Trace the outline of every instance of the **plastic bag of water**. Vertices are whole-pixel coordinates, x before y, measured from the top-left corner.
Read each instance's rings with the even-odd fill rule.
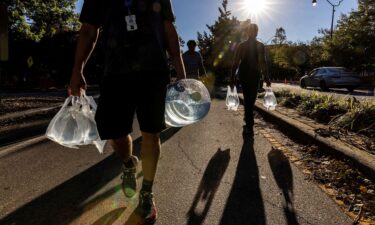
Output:
[[[165,120],[167,125],[173,127],[181,127],[189,125],[197,122],[203,119],[208,113],[210,109],[211,101],[210,95],[207,89],[202,82],[192,79],[186,79],[178,81],[174,84],[169,86],[167,92],[166,101],[166,105]]]
[[[104,147],[106,142],[101,140],[98,133],[95,118],[97,106],[93,98],[84,94],[80,97],[71,96],[66,99],[64,104],[60,110],[51,121],[46,132],[46,136],[53,141],[61,145],[71,148],[78,148],[78,146],[85,145],[94,144],[100,153],[103,153]]]
[[[275,109],[277,105],[277,100],[275,95],[271,88],[266,88],[266,92],[263,100],[263,104],[267,109],[268,110],[275,110]]]
[[[236,85],[232,90],[230,86],[227,87],[226,105],[228,109],[228,110],[232,110],[237,111],[240,103],[239,98],[237,91]]]

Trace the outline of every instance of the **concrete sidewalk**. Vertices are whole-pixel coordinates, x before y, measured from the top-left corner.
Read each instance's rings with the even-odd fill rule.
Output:
[[[228,112],[223,101],[214,100],[209,116],[202,122],[165,135],[161,159],[154,188],[159,214],[157,224],[170,225],[244,225],[251,224],[290,225],[294,224],[349,225],[353,222],[316,185],[306,180],[302,172],[281,155],[275,158],[275,153],[269,141],[257,134],[254,143],[247,137],[242,136],[243,112]],[[37,199],[12,213],[1,223],[6,225],[17,224],[39,225],[50,224],[96,224],[137,224],[137,217],[132,213],[137,203],[136,199],[126,199],[120,188],[119,161],[112,158],[108,161],[89,169],[61,187],[50,191]],[[84,184],[96,179],[99,184],[88,187]],[[139,143],[135,142],[135,149],[139,155]],[[140,172],[139,182],[143,179]]]

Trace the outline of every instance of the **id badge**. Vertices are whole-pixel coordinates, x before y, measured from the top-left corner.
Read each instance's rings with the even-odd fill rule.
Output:
[[[136,16],[134,15],[127,15],[129,16],[125,16],[125,20],[127,25],[127,31],[134,31],[138,29],[138,26],[136,20]]]

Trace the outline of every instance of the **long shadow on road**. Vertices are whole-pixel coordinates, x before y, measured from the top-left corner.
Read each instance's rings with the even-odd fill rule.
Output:
[[[222,179],[229,164],[230,158],[230,149],[222,150],[219,148],[209,162],[205,171],[202,178],[193,202],[187,215],[188,217],[187,225],[201,225],[204,221],[211,206],[212,202],[220,184]],[[198,211],[197,206],[200,201],[203,201],[205,204],[204,209],[200,212],[196,212]]]
[[[234,180],[221,220],[220,225],[246,224],[251,225],[265,225],[266,221],[263,201],[259,184],[259,174],[257,162],[254,149],[254,143],[253,139],[244,135],[244,140]]]
[[[17,224],[18,225],[57,225],[68,224],[83,213],[83,209],[79,206],[87,199],[120,174],[121,170],[121,161],[114,153],[97,164],[67,181],[53,189],[21,207],[4,218],[0,220],[0,224],[9,225]],[[181,129],[178,128],[170,128],[161,133],[161,141],[164,142],[169,139]],[[140,156],[141,138],[134,141],[134,153]],[[121,214],[123,209],[119,209],[111,213],[116,215]]]
[[[284,211],[285,216],[288,224],[291,225],[297,225],[299,224],[297,220],[293,202],[293,175],[289,160],[280,150],[273,148],[268,154],[268,160],[274,177],[278,186],[282,191],[285,200]]]

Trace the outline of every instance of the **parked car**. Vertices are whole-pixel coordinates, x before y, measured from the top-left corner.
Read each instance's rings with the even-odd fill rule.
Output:
[[[313,70],[307,75],[303,76],[300,80],[300,85],[302,88],[313,87],[320,87],[322,91],[326,91],[330,88],[345,88],[349,91],[352,92],[357,88],[363,85],[363,82],[361,78],[358,74],[351,71],[343,67],[321,67]]]

